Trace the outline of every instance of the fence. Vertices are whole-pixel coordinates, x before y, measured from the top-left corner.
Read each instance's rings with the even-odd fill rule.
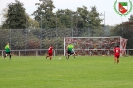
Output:
[[[81,29],[79,28],[67,28],[63,29],[59,28],[55,28],[51,29],[0,29],[0,55],[2,55],[3,57],[4,51],[4,47],[7,41],[8,42],[10,43],[10,47],[12,51],[12,54],[18,56],[32,56],[32,55],[36,56],[45,55],[47,52],[47,48],[51,45],[53,46],[54,50],[54,55],[64,55],[64,37],[95,37],[93,36],[101,37],[101,31],[99,34],[94,32],[95,33],[91,32],[92,30],[88,28]],[[130,50],[127,50],[128,54],[131,55],[133,54],[132,50],[128,49]],[[81,53],[89,53],[90,56],[91,54],[87,49],[86,52],[79,52]],[[97,54],[100,55],[105,54],[105,51]],[[92,55],[95,55],[93,51],[95,50],[92,50]],[[76,54],[80,55],[79,53]],[[74,51],[78,52],[77,51],[77,50]],[[97,53],[99,51],[98,49]],[[112,52],[111,49],[110,52]],[[95,29],[98,30],[100,29]],[[83,54],[85,55],[87,54]]]
[[[29,49],[47,49],[51,44],[54,48],[58,49],[62,49],[64,48],[63,45],[64,37],[86,37],[95,36],[99,37],[102,36],[102,35],[91,33],[91,29],[87,28],[82,29],[80,28],[58,28],[48,29],[44,28],[46,29],[0,29],[0,50],[3,50],[6,43],[7,42],[11,43],[10,44],[10,46],[12,50]]]
[[[15,56],[42,56],[43,54],[43,56],[47,54],[47,49],[28,49],[26,50],[12,50],[12,55]],[[97,49],[86,50],[88,49],[84,50],[84,52],[79,52],[80,50],[81,49],[76,49],[75,51],[77,56],[81,54],[82,53],[82,55],[89,55],[87,56],[100,55],[98,56],[102,55],[111,56],[113,55],[113,50],[112,49],[108,50],[103,49],[99,49],[95,50]],[[64,55],[64,49],[56,49],[58,50],[55,49],[53,53],[54,56]],[[131,56],[133,55],[133,49],[126,49],[126,55]],[[5,53],[5,50],[0,50],[0,54],[2,57]]]

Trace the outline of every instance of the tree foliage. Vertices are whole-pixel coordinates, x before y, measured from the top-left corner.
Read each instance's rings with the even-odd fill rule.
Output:
[[[61,9],[58,9],[57,13],[56,11],[57,18],[56,16],[57,20],[56,19],[57,23],[57,26],[60,28],[70,28],[75,27],[74,22],[75,22],[74,18],[75,16],[75,12],[69,9],[64,9],[66,10]]]
[[[23,3],[19,2],[21,1],[15,0],[15,3],[10,3],[8,6],[7,18],[3,24],[2,28],[9,29],[25,29],[26,27],[26,21],[25,8],[23,7]]]
[[[40,26],[40,28],[55,28],[55,17],[53,12],[52,12],[55,7],[54,8],[53,1],[51,0],[38,0],[41,2],[39,3],[34,4],[38,7],[36,11],[34,11],[32,15],[36,16],[35,17],[35,21],[36,20],[39,22]]]
[[[14,38],[16,38],[12,41],[15,42],[13,48],[16,44],[18,45],[19,44],[21,46],[15,46],[20,48],[24,47],[29,44],[30,45],[29,47],[35,46],[38,49],[42,42],[42,48],[48,47],[48,44],[52,44],[55,45],[55,43],[58,44],[57,48],[63,48],[63,41],[62,43],[64,37],[72,37],[70,36],[79,37],[85,37],[90,36],[88,37],[95,36],[101,36],[102,32],[103,34],[103,29],[101,23],[102,20],[101,20],[99,16],[100,16],[95,6],[92,6],[89,11],[88,8],[85,6],[79,7],[78,6],[76,11],[73,11],[69,9],[58,9],[54,14],[53,10],[55,7],[52,0],[38,0],[40,1],[39,3],[35,3],[35,6],[37,6],[37,10],[34,11],[32,15],[34,16],[34,19],[30,18],[30,16],[29,15],[25,13],[25,9],[23,8],[23,4],[18,1],[15,2],[17,3],[10,3],[8,7],[9,9],[7,15],[7,19],[4,24],[3,27],[7,28],[18,29],[25,28],[24,32],[22,32],[23,36],[20,37],[26,40],[24,42],[22,39],[18,39],[21,34],[21,31],[20,33],[18,32]],[[29,35],[34,39],[25,39],[29,37]],[[37,29],[41,28],[43,30],[34,30],[32,29]],[[34,45],[35,42],[36,45]],[[38,43],[39,46],[37,46]]]
[[[133,22],[133,15],[130,15],[129,22]]]
[[[35,21],[36,19],[39,23],[40,27],[42,26],[42,28],[57,28],[55,27],[62,28],[86,28],[90,27],[90,29],[94,29],[93,30],[97,28],[98,29],[99,27],[99,31],[101,26],[101,21],[102,21],[99,16],[100,16],[95,6],[91,7],[91,11],[88,11],[88,8],[86,6],[80,7],[77,8],[77,11],[73,11],[69,9],[59,9],[54,13],[53,14],[53,9],[55,8],[53,4],[53,1],[51,0],[40,0],[40,3],[36,3],[35,5],[37,6],[37,10],[36,11],[35,10],[33,14],[35,17]]]
[[[0,15],[2,15],[2,20],[1,18],[2,24],[6,21],[7,17],[8,8],[7,7],[3,9]]]
[[[32,18],[27,14],[26,17],[27,21],[26,24],[26,28],[29,29],[39,29],[40,28],[39,24],[40,23]]]
[[[127,47],[128,49],[132,49],[133,47],[133,22],[131,20],[132,18],[132,14],[129,19],[129,21],[121,23],[121,24],[115,26],[114,29],[111,30],[111,35],[116,36],[122,36],[124,38],[128,39]]]

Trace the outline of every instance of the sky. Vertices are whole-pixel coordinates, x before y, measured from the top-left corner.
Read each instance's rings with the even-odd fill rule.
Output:
[[[89,7],[96,6],[98,12],[103,14],[105,14],[99,17],[102,19],[104,19],[102,23],[106,22],[105,23],[105,25],[110,25],[114,26],[123,22],[128,21],[128,19],[132,13],[133,16],[133,9],[128,15],[124,16],[121,16],[116,13],[114,9],[114,3],[116,0],[53,0],[53,3],[55,7],[54,12],[58,10],[59,9],[69,9],[73,11],[76,11],[77,7],[79,7],[86,6],[90,12],[91,8]],[[24,8],[26,9],[26,14],[27,12],[30,16],[37,8],[35,5],[35,3],[39,3],[39,0],[19,0],[20,2],[24,4]],[[1,25],[2,17],[1,13],[3,9],[7,7],[8,3],[15,2],[15,0],[3,0],[0,4],[0,23]],[[129,0],[117,0],[117,3],[120,2],[129,2]],[[128,10],[130,7],[131,6],[128,6]]]

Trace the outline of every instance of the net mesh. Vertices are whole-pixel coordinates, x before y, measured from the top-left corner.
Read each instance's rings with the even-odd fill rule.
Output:
[[[119,37],[68,37],[64,38],[64,46],[65,44],[64,49],[64,55],[66,55],[67,47],[70,42],[74,45],[75,53],[78,55],[113,55],[114,51],[113,53],[113,50],[116,45],[119,45],[123,52],[126,47],[126,42],[128,41],[120,41],[121,39],[121,37],[117,36]],[[120,42],[125,42],[124,47],[123,46]],[[127,53],[125,52],[123,53],[121,54],[123,55]]]

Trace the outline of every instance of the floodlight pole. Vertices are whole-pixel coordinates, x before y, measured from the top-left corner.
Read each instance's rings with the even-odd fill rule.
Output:
[[[123,20],[122,22],[122,38],[123,36]]]
[[[28,19],[26,14],[26,27],[25,32],[26,36],[25,43],[25,55],[26,55],[27,43],[27,33],[28,23]]]
[[[88,36],[89,38],[90,28],[90,27],[88,27]]]
[[[73,36],[73,15],[71,11],[71,24],[72,34],[72,38]]]
[[[104,13],[101,13],[100,16],[104,16],[104,18],[101,20],[104,20],[103,29],[103,36],[105,36],[105,28],[106,30],[105,26],[105,10]]]
[[[56,56],[57,54],[57,50],[58,44],[57,35],[58,37],[57,30],[57,13],[55,13],[56,17]]]
[[[11,27],[10,29],[10,49],[11,47]]]
[[[42,14],[41,17],[41,30],[40,41],[40,53],[41,55],[42,43]]]
[[[104,37],[105,35],[105,10],[104,12]]]
[[[105,25],[105,10],[104,12],[104,27]]]
[[[123,36],[123,24],[122,26],[122,38]]]

